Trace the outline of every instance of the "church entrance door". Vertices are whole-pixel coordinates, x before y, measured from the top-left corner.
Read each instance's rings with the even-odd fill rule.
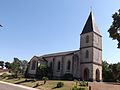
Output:
[[[89,70],[90,69],[86,68],[84,70],[84,80],[87,81],[89,80]]]
[[[100,73],[99,69],[96,69],[96,81],[99,82],[100,80]]]

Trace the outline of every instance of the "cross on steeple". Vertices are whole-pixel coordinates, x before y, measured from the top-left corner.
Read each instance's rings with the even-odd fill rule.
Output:
[[[84,34],[90,32],[94,32],[98,34],[100,34],[100,33],[94,19],[92,11],[90,11],[90,13],[85,25],[81,34]]]

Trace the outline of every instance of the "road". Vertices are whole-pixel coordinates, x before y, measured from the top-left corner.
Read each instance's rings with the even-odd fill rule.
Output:
[[[36,89],[24,86],[20,85],[13,84],[0,81],[0,90],[38,90],[40,89]]]

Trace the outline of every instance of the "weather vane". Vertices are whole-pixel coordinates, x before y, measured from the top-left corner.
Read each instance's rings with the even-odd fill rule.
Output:
[[[92,11],[92,6],[90,6],[90,11]]]

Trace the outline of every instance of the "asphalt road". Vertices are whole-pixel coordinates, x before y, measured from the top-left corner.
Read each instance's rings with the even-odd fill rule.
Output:
[[[1,82],[0,80],[0,90],[39,90],[37,89],[32,88],[19,85],[12,84],[4,82]]]

